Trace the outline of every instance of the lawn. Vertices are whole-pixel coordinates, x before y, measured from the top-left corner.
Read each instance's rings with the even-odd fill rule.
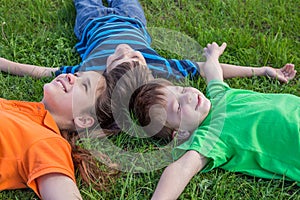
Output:
[[[198,61],[202,61],[201,48],[214,41],[220,44],[225,41],[228,45],[225,52],[220,58],[221,62],[245,66],[253,66],[257,67],[269,65],[278,68],[282,67],[285,63],[294,63],[298,72],[300,71],[300,0],[291,1],[273,0],[266,1],[256,0],[201,0],[140,0],[145,12],[148,23],[149,31],[153,37],[153,47],[167,57],[189,58]],[[55,67],[65,65],[75,65],[79,63],[80,59],[74,48],[77,41],[73,33],[75,14],[72,0],[0,0],[0,56],[18,62],[50,67]],[[300,199],[300,188],[294,183],[281,180],[265,180],[228,172],[219,169],[203,174],[199,174],[193,178],[179,198],[182,199]],[[156,163],[156,170],[144,170],[138,165],[131,165],[137,168],[122,172],[115,179],[110,189],[106,191],[97,191],[90,187],[83,186],[78,179],[78,184],[84,199],[150,199],[152,195],[163,169],[164,163]],[[10,99],[33,101],[40,101],[43,95],[42,88],[43,84],[51,80],[50,78],[38,79],[27,77],[21,78],[0,72],[0,97]],[[295,79],[286,84],[282,84],[275,80],[266,77],[238,78],[225,81],[232,87],[255,90],[259,92],[288,93],[300,96],[300,73],[298,73]],[[156,150],[157,145],[153,140],[130,137],[125,133],[109,139],[112,143],[130,154],[138,152],[151,152]],[[37,199],[36,195],[29,190],[0,191],[0,199]],[[189,83],[202,90],[206,88],[203,80],[196,80]],[[144,167],[148,162],[141,161]]]

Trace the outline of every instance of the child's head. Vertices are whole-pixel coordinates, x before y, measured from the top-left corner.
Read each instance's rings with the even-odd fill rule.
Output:
[[[86,72],[81,72],[74,74],[62,74],[58,76],[53,80],[51,82],[44,85],[44,95],[42,101],[46,108],[52,115],[57,124],[60,129],[67,129],[71,130],[77,128],[88,128],[94,125],[96,119],[95,104],[97,97],[101,96],[106,87],[106,83],[104,78],[100,73],[92,71]]]
[[[117,46],[114,53],[108,57],[107,62],[107,72],[109,72],[117,66],[120,65],[122,65],[122,63],[129,63],[134,66],[133,62],[138,62],[140,66],[141,65],[145,66],[147,65],[145,59],[141,53],[140,52],[133,49],[128,45],[126,44],[121,44]]]
[[[102,95],[98,97],[96,107],[96,112],[99,124],[104,129],[116,128],[117,124],[119,128],[123,128],[117,123],[116,125],[115,121],[123,121],[124,113],[125,108],[128,108],[129,96],[128,94],[132,94],[137,87],[146,83],[153,79],[151,72],[146,65],[144,65],[140,62],[134,61],[126,62],[119,64],[109,71],[104,72],[103,75],[106,81],[106,88],[102,94]]]
[[[138,88],[131,98],[130,110],[141,126],[146,127],[151,127],[152,131],[146,128],[147,132],[157,137],[169,139],[173,137],[176,131],[187,136],[186,132],[192,133],[202,122],[208,114],[210,109],[211,103],[200,91],[192,87],[188,87],[174,86],[171,82],[161,79],[156,79]],[[159,130],[155,129],[159,126]],[[153,125],[149,126],[149,125],[153,123]]]
[[[115,127],[114,120],[111,107],[112,107],[111,99],[115,86],[122,77],[128,72],[132,72],[134,68],[141,70],[146,69],[147,73],[142,77],[144,82],[152,78],[151,72],[147,70],[147,66],[141,64],[140,62],[133,61],[131,62],[124,62],[115,67],[109,72],[104,72],[103,74],[93,71],[79,72],[75,74],[61,74],[49,83],[45,84],[44,89],[44,96],[42,100],[46,108],[52,114],[60,129],[76,130],[75,128],[80,129],[93,127],[99,124],[101,128],[108,129]],[[119,106],[118,102],[113,101],[116,110]],[[131,74],[129,78],[133,78]]]

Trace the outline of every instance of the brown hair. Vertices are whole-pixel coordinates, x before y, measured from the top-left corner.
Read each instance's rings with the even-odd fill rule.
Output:
[[[114,126],[114,122],[115,122],[112,111],[111,106],[112,108],[112,103],[111,98],[113,91],[118,81],[126,72],[132,68],[131,64],[128,62],[124,62],[117,66],[109,72],[104,72],[103,75],[106,81],[106,90],[98,97],[96,107],[96,113],[98,121],[101,127],[105,129],[109,129]]]
[[[68,141],[71,146],[71,154],[74,165],[77,171],[80,175],[84,183],[88,184],[92,184],[95,189],[102,190],[107,189],[107,186],[111,184],[110,178],[118,174],[117,168],[117,164],[112,162],[106,155],[100,152],[97,152],[97,156],[95,156],[95,153],[83,148],[83,144],[81,140],[85,137],[86,134],[81,134],[81,132],[73,131],[61,130],[62,136]],[[85,112],[88,112],[96,118],[94,115],[97,114],[97,102],[101,100],[104,95],[107,88],[106,80],[100,79],[104,83],[101,82],[98,87],[96,93],[98,96],[96,99],[95,107],[91,107]],[[93,130],[91,135],[89,131],[89,138],[91,137],[95,138],[104,137],[105,135],[109,135],[116,134],[119,130],[111,129],[97,129],[97,122],[96,126],[89,128]]]
[[[111,178],[115,176],[119,173],[116,168],[118,164],[111,162],[107,155],[100,153],[97,154],[97,158],[103,161],[105,160],[106,166],[101,161],[97,160],[93,154],[89,150],[82,148],[78,142],[80,139],[78,132],[74,131],[75,132],[61,131],[62,136],[68,141],[72,149],[71,154],[75,169],[77,169],[84,183],[88,185],[92,184],[95,189],[100,190],[106,190],[108,186],[112,183]]]
[[[138,62],[133,62],[133,66],[130,62],[125,62],[115,67],[115,68],[110,71],[103,74],[106,80],[106,89],[98,99],[96,107],[96,112],[97,118],[101,128],[108,129],[114,128],[118,127],[120,130],[124,130],[123,122],[125,122],[128,109],[128,104],[130,96],[138,85],[146,83],[153,79],[151,72],[146,66],[142,65]]]
[[[104,72],[103,75],[106,83],[104,87],[99,89],[99,95],[96,100],[95,109],[96,117],[101,129],[98,130],[98,135],[112,135],[118,133],[121,129],[125,131],[129,129],[132,120],[130,113],[131,111],[138,120],[138,123],[142,126],[147,126],[150,122],[150,117],[148,114],[151,105],[163,103],[162,93],[158,90],[167,85],[171,85],[171,82],[161,79],[154,80],[150,70],[145,66],[139,64],[139,62],[133,62],[133,66],[130,62],[124,62],[108,72]],[[80,142],[80,135],[76,132],[69,133],[65,131],[61,133],[69,142],[72,148],[72,156],[75,167],[77,168],[84,182],[91,184],[91,183],[98,189],[106,189],[111,177],[118,174],[115,163],[111,162],[109,158],[104,154],[99,153],[97,156],[106,161],[111,169],[107,170],[108,167],[102,168],[103,164],[97,160],[90,151],[83,148],[77,143]],[[155,137],[171,139],[172,130],[165,126],[155,134]],[[146,129],[147,133],[151,129]],[[97,133],[93,136],[97,137]],[[117,125],[114,123],[117,121]]]
[[[151,136],[157,138],[161,138],[171,140],[174,129],[169,128],[166,124],[166,119],[162,117],[161,113],[161,108],[165,108],[166,100],[163,98],[164,94],[161,89],[167,86],[172,86],[172,83],[164,79],[156,79],[138,88],[132,95],[130,100],[129,109],[133,116],[137,121],[140,126],[144,127],[144,130]],[[159,104],[160,108],[152,110],[151,109]],[[151,117],[150,115],[151,112]]]

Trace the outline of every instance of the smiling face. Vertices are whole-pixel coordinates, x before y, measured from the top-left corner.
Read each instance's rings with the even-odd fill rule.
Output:
[[[98,90],[106,85],[105,80],[102,75],[96,72],[90,71],[88,72],[81,72],[74,74],[62,74],[58,76],[53,80],[49,83],[44,85],[44,96],[42,102],[47,110],[51,113],[58,125],[61,129],[65,128],[69,128],[69,126],[74,126],[74,118],[89,114],[94,107],[95,102],[96,98],[102,90]]]
[[[177,130],[184,130],[192,132],[199,126],[208,114],[211,106],[211,102],[198,90],[192,87],[167,86],[161,89],[164,94],[164,97],[166,101],[167,120],[166,124],[169,128],[173,128]]]
[[[127,62],[132,63],[133,61],[138,62],[140,62],[141,65],[146,65],[146,62],[142,54],[138,51],[133,50],[129,45],[125,44],[121,44],[116,47],[114,54],[110,55],[107,60],[107,71],[110,71],[117,66],[122,63]]]

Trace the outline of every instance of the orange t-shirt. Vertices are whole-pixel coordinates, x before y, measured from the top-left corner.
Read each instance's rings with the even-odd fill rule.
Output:
[[[48,111],[44,107],[42,103],[32,102],[25,102],[1,99],[0,97],[0,190],[30,188],[39,196],[40,196],[36,180],[37,178],[50,173],[61,173],[71,178],[75,181],[74,168],[71,156],[71,148],[68,142],[61,136],[58,128],[54,120]]]

